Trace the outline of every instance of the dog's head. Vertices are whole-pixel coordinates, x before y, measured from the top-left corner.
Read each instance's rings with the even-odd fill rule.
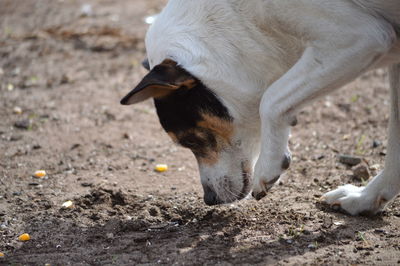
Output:
[[[236,123],[235,119],[219,97],[199,80],[172,60],[168,59],[153,67],[134,90],[122,99],[121,103],[125,105],[134,104],[153,97],[158,116],[162,126],[173,141],[191,150],[194,154],[198,162],[204,193],[205,204],[212,205],[232,202],[243,198],[250,192],[252,171],[254,164],[254,148],[244,137],[246,129]]]

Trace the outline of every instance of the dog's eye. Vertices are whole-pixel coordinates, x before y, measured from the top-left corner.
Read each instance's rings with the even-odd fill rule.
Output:
[[[205,144],[203,140],[202,140],[196,136],[192,134],[190,134],[180,139],[179,143],[183,146],[187,148],[194,149],[202,147]]]

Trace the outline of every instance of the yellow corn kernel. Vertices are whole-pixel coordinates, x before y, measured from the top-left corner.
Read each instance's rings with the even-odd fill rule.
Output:
[[[42,178],[46,176],[47,174],[46,175],[46,171],[43,170],[39,170],[34,173],[34,177],[38,178]]]
[[[0,253],[0,258],[5,257],[5,254],[1,252]]]
[[[16,105],[13,109],[13,112],[16,114],[22,114],[22,112],[23,112],[21,108],[17,106]]]
[[[64,208],[68,209],[73,208],[73,202],[71,201],[67,201],[63,203],[62,206]]]
[[[18,239],[21,241],[29,241],[30,239],[30,235],[26,233],[25,233],[21,235],[20,235]]]
[[[164,164],[157,164],[155,167],[155,171],[159,172],[161,172],[159,173],[164,172],[168,170],[168,165]]]
[[[7,85],[7,90],[9,91],[13,91],[14,89],[14,85],[10,83],[8,84]]]

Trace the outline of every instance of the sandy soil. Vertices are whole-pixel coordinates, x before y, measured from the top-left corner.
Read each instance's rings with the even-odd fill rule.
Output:
[[[306,108],[299,117],[299,126],[294,130],[290,145],[294,156],[292,167],[266,198],[259,202],[249,199],[231,205],[212,207],[204,206],[195,159],[190,152],[174,145],[160,127],[151,101],[129,107],[120,106],[119,101],[146,73],[139,64],[145,55],[143,39],[147,27],[143,18],[158,12],[165,2],[161,0],[70,0],[42,0],[38,1],[0,0],[0,252],[5,254],[0,259],[0,265],[150,265],[159,264],[192,265],[339,264],[370,264],[391,265],[400,263],[400,201],[392,202],[385,212],[375,217],[351,217],[332,211],[317,203],[321,195],[340,184],[349,183],[360,185],[366,181],[354,179],[354,169],[338,162],[338,153],[362,156],[364,167],[373,175],[381,169],[385,155],[388,103],[387,74],[382,70],[369,73],[337,92]],[[158,174],[153,170],[156,163],[167,163],[171,170]],[[33,178],[32,173],[43,168],[49,175],[42,179]],[[23,233],[29,233],[32,240],[22,243],[17,237]],[[74,205],[69,209],[63,209],[62,204],[70,199]],[[82,9],[86,3],[93,9],[86,16]],[[23,109],[20,115],[15,107]]]

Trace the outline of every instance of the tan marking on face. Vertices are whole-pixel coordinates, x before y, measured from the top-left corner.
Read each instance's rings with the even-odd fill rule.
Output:
[[[204,120],[201,121],[197,123],[198,126],[204,128],[208,129],[215,133],[214,135],[221,138],[226,142],[229,144],[231,142],[231,138],[233,134],[233,127],[232,122],[222,119],[218,117],[203,113],[202,116]]]
[[[233,126],[231,122],[208,114],[203,113],[202,116],[203,120],[199,121],[196,127],[189,129],[184,132],[168,132],[168,134],[174,142],[183,144],[183,143],[189,136],[193,136],[200,141],[204,142],[204,144],[194,145],[193,144],[193,148],[189,147],[195,155],[199,163],[211,166],[216,164],[219,159],[219,154],[222,149],[227,146],[231,144],[231,138],[233,134]],[[213,144],[208,145],[207,141],[210,137],[210,133],[214,138]]]
[[[178,143],[178,138],[176,134],[172,132],[167,132],[167,133],[174,143]]]
[[[189,89],[190,89],[196,86],[197,83],[195,79],[186,79],[188,80],[184,80],[184,81],[178,84],[181,86],[183,86]]]
[[[219,156],[220,146],[217,140],[217,146],[213,145],[210,145],[206,142],[208,137],[206,131],[205,133],[204,128],[200,128],[196,127],[198,128],[193,128],[188,130],[184,132],[174,133],[169,131],[168,134],[174,142],[182,144],[183,139],[184,141],[189,136],[194,136],[198,139],[206,143],[202,145],[199,144],[197,148],[195,144],[193,148],[189,148],[195,155],[200,165],[201,164],[205,164],[211,166],[218,162]],[[218,137],[214,136],[216,139]]]

